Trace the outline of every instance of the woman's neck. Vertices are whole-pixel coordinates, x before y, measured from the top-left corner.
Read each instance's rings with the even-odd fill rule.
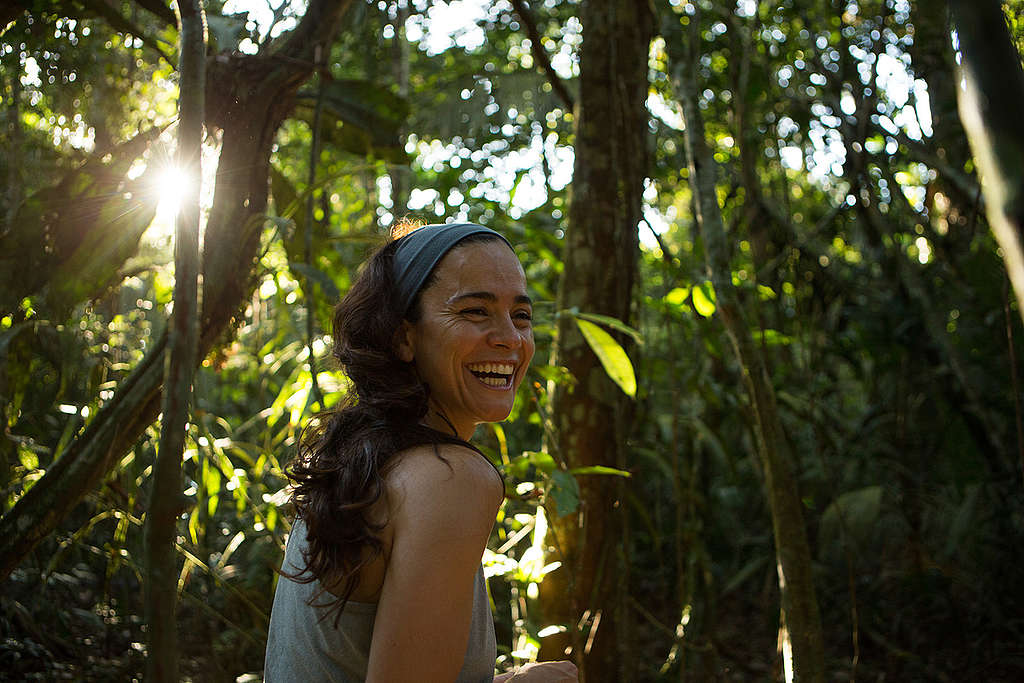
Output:
[[[463,425],[461,430],[454,425],[450,419],[441,410],[431,407],[421,423],[440,432],[452,435],[465,441],[470,440],[476,425],[472,425],[467,428]]]

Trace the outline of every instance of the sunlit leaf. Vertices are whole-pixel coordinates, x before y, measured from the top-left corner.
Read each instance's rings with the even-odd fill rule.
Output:
[[[628,471],[599,465],[572,468],[568,470],[570,474],[577,475],[585,474],[602,475],[608,475],[626,477],[631,477],[632,473]]]
[[[703,317],[709,317],[714,314],[716,307],[716,296],[712,284],[707,281],[695,286],[692,290],[692,297],[695,310]]]
[[[552,381],[556,384],[570,384],[575,380],[570,372],[565,366],[545,365],[536,365],[530,367],[530,372],[535,374],[547,381]]]
[[[677,287],[668,292],[663,298],[664,301],[669,304],[678,307],[683,305],[690,294],[690,287],[683,288]]]
[[[755,338],[758,342],[767,346],[784,345],[788,345],[793,343],[794,339],[790,336],[773,329],[767,329],[763,330],[756,330],[754,333]]]
[[[608,327],[616,331],[621,332],[630,336],[639,344],[643,344],[643,338],[640,332],[634,328],[611,316],[582,312],[575,312],[577,319],[582,318]]]
[[[526,476],[531,466],[536,468],[537,471],[544,473],[549,473],[556,469],[556,464],[551,455],[545,452],[535,451],[526,451],[521,455],[513,459],[505,469],[515,477],[521,478]]]
[[[589,321],[576,317],[577,324],[586,341],[597,356],[609,377],[630,397],[635,397],[637,387],[634,370],[631,362],[626,353],[619,343],[600,327]]]

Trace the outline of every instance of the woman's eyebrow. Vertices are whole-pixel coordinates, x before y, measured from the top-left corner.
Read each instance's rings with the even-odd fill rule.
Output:
[[[455,296],[449,299],[449,303],[455,303],[467,299],[482,299],[490,302],[494,302],[498,300],[497,295],[491,292],[484,291],[466,293]],[[514,298],[515,303],[521,303],[533,306],[532,300],[529,296],[523,295],[519,295]]]

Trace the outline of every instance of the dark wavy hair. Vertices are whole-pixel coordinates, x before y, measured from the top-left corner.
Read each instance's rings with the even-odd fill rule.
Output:
[[[401,361],[396,352],[396,335],[404,318],[415,323],[421,317],[419,292],[405,316],[398,308],[393,268],[397,239],[410,231],[406,225],[392,231],[390,241],[370,256],[350,290],[335,308],[333,322],[333,355],[352,384],[338,409],[316,415],[302,433],[296,457],[285,470],[292,485],[290,501],[306,526],[307,547],[302,555],[306,566],[292,575],[282,570],[284,576],[302,583],[321,581],[309,604],[327,608],[321,619],[335,613],[335,624],[359,580],[359,573],[384,551],[380,533],[386,524],[371,520],[368,513],[385,494],[385,477],[396,453],[416,445],[429,444],[436,446],[447,442],[475,448],[454,434],[446,434],[420,424],[428,410],[429,387],[419,380],[412,362]],[[496,239],[486,235],[472,235],[458,244]],[[437,279],[431,272],[420,293]]]

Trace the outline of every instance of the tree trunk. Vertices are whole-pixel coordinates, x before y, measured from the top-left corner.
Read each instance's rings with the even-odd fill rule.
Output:
[[[12,229],[23,194],[22,161],[22,145],[23,135],[21,117],[21,67],[18,55],[13,54],[8,58],[9,63],[4,65],[10,84],[10,94],[7,110],[8,145],[5,151],[8,166],[7,183],[4,194],[5,208],[4,223],[0,231],[1,236]]]
[[[988,220],[1002,249],[1007,269],[1018,303],[1024,302],[1024,151],[1024,133],[1020,125],[1020,116],[1024,108],[1024,72],[1021,65],[1021,57],[1012,43],[1000,3],[995,0],[949,0],[950,17],[959,42],[961,87],[958,91],[959,110],[981,177]]]
[[[199,201],[202,174],[201,155],[204,114],[206,19],[200,0],[179,0],[176,4],[179,15],[180,36],[179,81],[179,122],[176,161],[178,168],[192,181],[186,187],[176,220],[175,251],[175,281],[171,319],[168,326],[169,352],[166,356],[160,442],[151,482],[149,507],[145,518],[145,617],[148,630],[147,680],[176,683],[179,678],[176,622],[177,570],[175,547],[177,520],[181,512],[182,484],[181,464],[188,418],[198,339]]]
[[[668,13],[665,24],[666,44],[675,63],[672,70],[673,84],[682,109],[691,188],[695,198],[696,221],[705,243],[708,272],[717,297],[717,309],[742,369],[754,416],[758,455],[764,472],[766,493],[772,518],[781,600],[780,624],[786,680],[820,683],[825,681],[824,654],[821,623],[813,580],[811,556],[794,469],[794,462],[780,422],[774,391],[765,361],[756,345],[733,285],[728,253],[727,237],[716,193],[716,167],[706,141],[703,121],[697,101],[696,67],[700,40],[697,16],[689,17],[690,36],[683,37],[678,17]]]
[[[637,225],[641,217],[643,183],[647,168],[647,57],[654,22],[646,3],[629,0],[598,2],[584,2],[580,11],[585,34],[581,55],[580,95],[576,116],[575,168],[558,303],[559,311],[573,308],[629,321],[638,256]],[[620,680],[619,667],[624,660],[619,651],[628,645],[622,636],[624,621],[616,611],[616,590],[624,590],[625,548],[610,540],[618,537],[622,480],[616,477],[581,476],[579,511],[561,518],[551,511],[551,535],[564,565],[544,580],[540,593],[547,623],[565,624],[568,632],[543,639],[542,659],[564,658],[568,653],[579,666],[582,681]],[[568,314],[560,317],[553,362],[568,367],[576,381],[575,387],[558,386],[553,396],[554,450],[570,467],[625,464],[625,441],[630,427],[631,401],[608,376]]]
[[[393,60],[392,64],[394,81],[397,85],[397,94],[403,98],[408,98],[410,93],[410,44],[406,37],[405,25],[410,15],[408,4],[398,3],[392,49]],[[406,214],[409,195],[411,188],[411,171],[407,163],[399,165],[389,165],[389,174],[391,181],[391,212],[395,219],[403,218]],[[398,135],[403,148],[407,138],[407,132],[404,125]]]
[[[253,291],[261,230],[266,212],[271,148],[277,129],[291,111],[294,94],[312,73],[315,45],[328,45],[338,31],[340,19],[351,0],[311,0],[300,23],[274,56],[220,55],[207,62],[206,125],[223,129],[213,206],[207,220],[202,271],[203,298],[197,359],[205,357],[225,332]],[[32,548],[52,531],[84,496],[97,487],[122,455],[130,449],[157,416],[167,342],[164,335],[118,389],[117,393],[96,415],[83,432],[72,441],[65,452],[0,521],[0,580],[6,578]]]

